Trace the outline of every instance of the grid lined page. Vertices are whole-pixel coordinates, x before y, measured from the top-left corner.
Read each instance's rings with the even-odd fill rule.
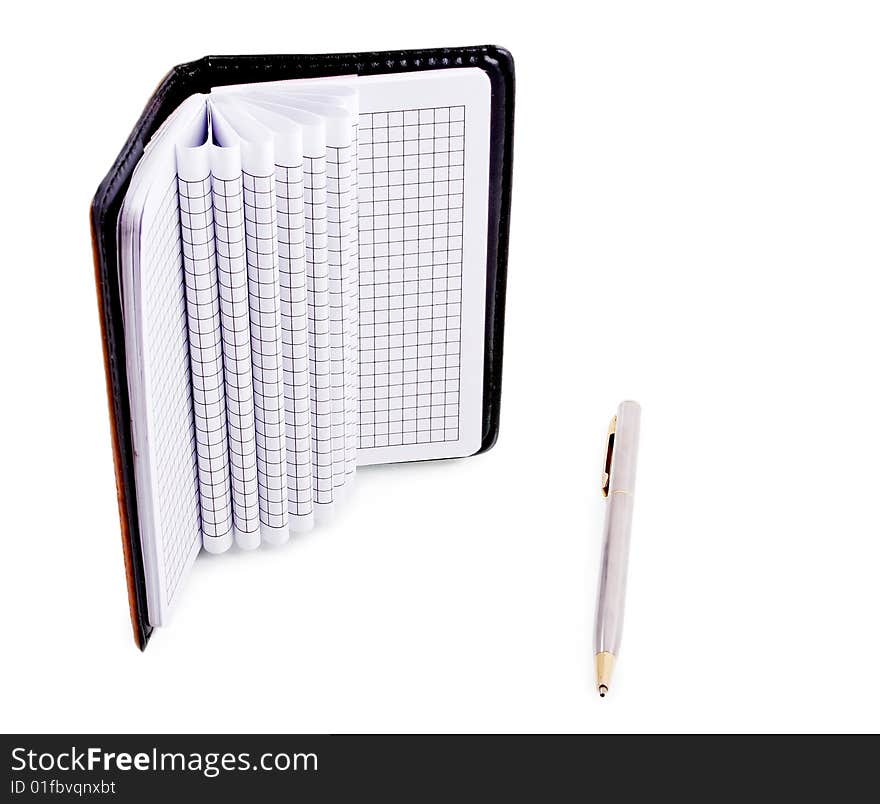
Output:
[[[217,277],[210,175],[197,180],[188,180],[178,177],[181,235],[185,281],[194,420],[196,438],[202,531],[205,548],[212,551],[223,549],[232,536],[232,514],[219,298]]]
[[[358,399],[357,342],[358,293],[357,268],[358,230],[357,219],[357,166],[358,106],[356,90],[338,92],[340,86],[328,87],[307,80],[290,82],[297,87],[292,95],[274,94],[268,89],[255,91],[272,112],[290,116],[311,130],[317,120],[336,122],[340,119],[339,109],[344,108],[351,120],[350,137],[336,126],[321,126],[327,143],[328,245],[332,323],[331,428],[331,445],[333,452],[333,478],[336,489],[355,473],[357,463]],[[340,337],[342,341],[344,374],[342,411],[340,414],[338,370]],[[340,465],[340,416],[343,420],[344,477]],[[348,233],[348,248],[344,249],[344,233],[336,231],[336,216]],[[336,255],[335,237],[340,238],[341,254]],[[317,146],[310,138],[310,149],[314,151]],[[338,320],[341,305],[341,336]],[[263,122],[272,123],[263,115]],[[349,190],[345,196],[345,183]]]
[[[351,170],[352,150],[350,145],[336,146],[328,144],[326,161],[327,175],[327,237],[330,320],[331,423],[332,476],[334,489],[344,485],[346,478],[346,433],[352,433],[346,426],[346,384],[351,367],[351,360],[347,355],[349,340],[349,291],[351,264]]]
[[[283,361],[281,337],[280,284],[276,229],[275,174],[258,175],[242,172],[250,317],[260,515],[262,526],[274,529],[287,527],[288,519]]]
[[[222,178],[215,173],[212,177],[212,192],[219,287],[229,453],[234,526],[238,540],[248,545],[259,539],[260,526],[253,389],[248,296],[248,277],[245,253],[244,210],[241,172],[240,168],[230,174],[231,178]]]
[[[149,427],[150,461],[156,502],[153,512],[153,531],[161,537],[159,550],[164,571],[165,600],[160,603],[159,611],[150,610],[151,622],[155,625],[160,623],[160,611],[172,604],[185,570],[202,545],[196,439],[193,418],[185,280],[183,270],[177,180],[176,175],[165,188],[156,212],[140,234],[140,252],[143,338],[142,343]]]
[[[465,105],[360,114],[359,156],[360,310],[359,341],[360,375],[360,448],[451,442],[459,440],[462,291],[462,237],[464,206]]]
[[[282,328],[285,398],[288,502],[290,516],[297,518],[308,518],[313,512],[312,491],[311,398],[309,360],[309,313],[307,296],[304,167],[302,159],[296,165],[276,165],[276,186]]]
[[[359,201],[358,182],[358,137],[359,123],[356,115],[352,128],[350,199],[351,223],[350,227],[349,262],[347,272],[347,309],[346,313],[347,341],[345,360],[345,419],[346,423],[345,444],[345,469],[347,476],[351,477],[356,470],[359,435],[359,372],[358,331],[359,309],[359,235],[358,212]]]
[[[312,418],[312,462],[314,502],[316,506],[332,504],[333,497],[331,426],[330,321],[329,286],[327,243],[326,154],[306,154],[304,161],[304,189],[309,333],[310,387]]]

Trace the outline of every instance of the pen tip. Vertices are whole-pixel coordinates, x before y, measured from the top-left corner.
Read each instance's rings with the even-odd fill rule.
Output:
[[[615,659],[614,654],[603,651],[596,654],[596,679],[598,694],[603,698],[607,695]]]

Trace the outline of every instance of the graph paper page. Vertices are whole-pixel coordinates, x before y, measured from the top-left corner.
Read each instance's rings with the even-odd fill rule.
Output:
[[[262,537],[271,542],[283,541],[287,534],[288,523],[287,464],[280,283],[278,253],[274,147],[271,132],[239,109],[212,105],[212,119],[216,144],[229,147],[237,142],[241,148],[242,184],[250,327],[260,521]]]
[[[284,371],[289,524],[292,531],[307,531],[312,527],[314,520],[312,481],[312,442],[311,385],[309,351],[309,305],[306,259],[306,241],[303,126],[295,121],[256,104],[246,104],[247,112],[272,131],[275,137],[275,157],[277,220]]]
[[[321,116],[325,120],[326,143],[326,171],[328,282],[330,317],[331,429],[331,448],[334,497],[338,497],[340,489],[354,470],[354,466],[348,467],[346,459],[347,449],[346,439],[351,439],[353,433],[346,426],[347,398],[352,366],[348,359],[346,334],[350,332],[349,311],[349,283],[353,265],[352,234],[355,218],[353,212],[354,200],[351,196],[353,166],[352,117],[342,106],[334,106],[297,99],[292,102],[304,111]]]
[[[194,96],[179,107],[149,143],[133,177],[119,217],[120,272],[125,320],[126,358],[140,530],[150,624],[165,625],[183,582],[202,545],[195,436],[191,385],[185,285],[174,147],[176,142],[197,140],[205,135],[205,96]]]
[[[273,98],[269,103],[261,93],[255,93],[254,100],[260,107],[293,121],[300,127],[303,138],[303,192],[308,325],[311,426],[312,499],[316,519],[329,516],[335,500],[335,488],[333,484],[331,342],[327,176],[327,135],[325,121],[319,116],[297,108],[282,98]]]
[[[260,530],[257,457],[251,352],[247,266],[245,252],[245,218],[240,147],[236,145],[225,147],[212,145],[210,149],[213,211],[225,383],[228,442],[235,542],[245,550],[260,544]]]
[[[360,104],[358,155],[360,434],[358,464],[368,464],[467,456],[481,447],[489,157],[490,85],[484,72],[474,67],[455,70],[357,78]]]
[[[358,290],[358,205],[357,152],[359,121],[359,100],[356,86],[328,85],[321,81],[310,84],[300,84],[285,91],[294,103],[316,104],[338,106],[346,110],[351,120],[351,141],[349,157],[349,208],[350,220],[349,233],[350,243],[346,252],[345,281],[347,343],[345,357],[345,470],[348,477],[352,476],[356,470],[359,435],[359,413],[358,326],[359,305]]]
[[[223,552],[231,545],[233,537],[232,494],[231,489],[219,285],[216,259],[210,162],[210,145],[206,142],[195,147],[177,146],[178,193],[189,334],[193,405],[197,450],[203,545],[210,552]]]

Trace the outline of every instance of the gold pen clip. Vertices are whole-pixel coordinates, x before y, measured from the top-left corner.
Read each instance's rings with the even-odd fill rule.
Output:
[[[608,497],[610,486],[610,474],[612,466],[614,444],[616,431],[617,419],[617,415],[613,416],[609,425],[607,437],[605,464],[602,479],[602,493],[603,497]]]

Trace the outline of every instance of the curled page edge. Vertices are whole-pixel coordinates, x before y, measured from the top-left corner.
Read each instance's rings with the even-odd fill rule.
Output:
[[[220,298],[220,315],[222,339],[234,534],[235,542],[241,549],[254,549],[260,545],[259,497],[256,450],[255,417],[251,355],[247,265],[244,244],[244,210],[240,145],[236,143],[224,146],[217,145],[212,137],[209,154],[210,159],[217,269]]]
[[[203,546],[210,553],[223,553],[233,544],[232,495],[230,473],[219,286],[214,229],[210,161],[210,130],[203,143],[177,144],[175,149],[184,273],[186,288],[193,412],[195,422]],[[197,194],[190,197],[190,188]]]

